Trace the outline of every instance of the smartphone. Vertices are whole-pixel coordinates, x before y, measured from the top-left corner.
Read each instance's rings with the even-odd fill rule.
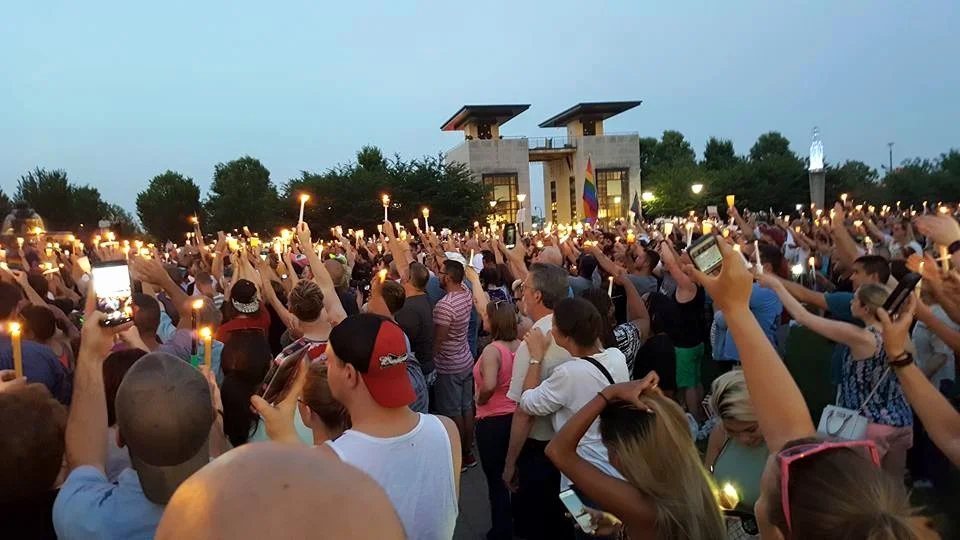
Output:
[[[594,526],[590,514],[587,513],[582,502],[572,489],[567,489],[560,492],[559,496],[561,501],[580,526],[583,531],[592,534],[594,530]]]
[[[132,320],[132,311],[131,298],[132,290],[130,276],[127,261],[117,261],[99,262],[93,265],[91,269],[97,306],[97,310],[106,314],[106,318],[100,324],[107,327],[121,325]]]
[[[503,228],[503,241],[505,245],[508,249],[512,249],[516,244],[517,230],[517,225],[514,223],[506,223]]]
[[[87,256],[82,256],[77,259],[77,263],[78,265],[84,273],[90,273],[92,269],[89,260]]]
[[[272,361],[263,381],[259,395],[267,402],[273,404],[283,401],[287,396],[303,365],[303,359],[310,346],[310,342],[306,340],[299,340],[284,348]]]
[[[706,274],[711,274],[722,265],[722,254],[717,243],[718,241],[715,235],[710,234],[702,236],[688,248],[688,253],[697,269]]]
[[[912,294],[921,279],[921,274],[911,272],[906,274],[902,280],[900,280],[896,288],[890,294],[885,301],[883,307],[888,313],[892,315],[900,309],[910,294]]]

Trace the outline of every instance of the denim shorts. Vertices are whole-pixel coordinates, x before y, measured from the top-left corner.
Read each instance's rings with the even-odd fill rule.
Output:
[[[451,417],[460,416],[469,416],[474,414],[474,379],[472,370],[457,374],[448,374],[438,373],[434,390],[433,407],[437,414]]]

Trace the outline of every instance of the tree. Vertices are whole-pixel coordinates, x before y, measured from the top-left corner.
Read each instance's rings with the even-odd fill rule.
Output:
[[[4,218],[12,211],[13,207],[13,203],[1,188],[0,191],[0,216],[3,216],[0,219]]]
[[[728,139],[718,139],[715,137],[711,137],[706,144],[704,151],[704,158],[701,164],[706,170],[724,170],[732,167],[739,163],[740,159],[736,156],[732,141]]]
[[[76,186],[69,181],[66,172],[62,170],[48,171],[39,167],[19,178],[16,199],[28,203],[43,219],[48,230],[71,230],[81,225],[95,225],[101,216],[102,200],[98,189],[88,186]]]
[[[641,173],[645,179],[653,173],[653,167],[652,165],[654,152],[658,143],[657,139],[653,137],[641,137],[639,140],[639,149]]]
[[[200,210],[200,190],[192,178],[186,177],[178,172],[169,170],[151,179],[146,189],[137,195],[136,203],[137,213],[147,233],[159,241],[169,240],[178,241],[193,227],[189,222],[190,217],[198,214]]]
[[[826,168],[826,190],[825,197],[826,201],[833,201],[840,200],[841,193],[846,193],[856,201],[877,201],[881,196],[877,171],[861,161],[851,160],[837,166],[828,164]]]
[[[789,141],[778,132],[774,131],[761,135],[751,149],[749,156],[752,161],[761,161],[775,157],[796,157],[789,147]]]
[[[662,167],[682,167],[695,165],[695,152],[690,144],[679,131],[669,130],[664,131],[660,141],[656,146],[653,153],[652,165],[654,169]]]
[[[214,178],[204,208],[208,216],[209,230],[227,230],[238,229],[245,225],[253,231],[266,231],[274,226],[277,220],[276,214],[278,202],[277,189],[270,180],[269,170],[264,167],[259,160],[249,156],[245,156],[229,162],[216,164]]]
[[[104,203],[101,211],[103,219],[112,223],[111,228],[120,236],[129,238],[131,236],[141,236],[143,233],[139,225],[131,214],[120,206],[115,204],[108,203]]]
[[[321,174],[303,171],[300,177],[285,183],[281,215],[291,224],[296,220],[299,209],[298,195],[306,193],[312,197],[305,210],[305,219],[314,230],[324,230],[336,225],[340,225],[363,228],[368,231],[375,230],[383,215],[382,194],[390,194],[392,201],[388,216],[392,221],[405,225],[420,215],[423,207],[430,208],[430,224],[436,228],[447,227],[454,229],[468,228],[474,220],[482,219],[486,208],[484,186],[473,180],[464,165],[457,163],[446,163],[440,155],[405,161],[398,156],[386,161],[378,148],[366,146],[359,151],[355,162],[339,165]]]

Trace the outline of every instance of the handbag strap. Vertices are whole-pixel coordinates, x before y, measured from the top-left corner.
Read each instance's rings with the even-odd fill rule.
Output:
[[[580,357],[589,362],[597,368],[605,377],[611,385],[614,384],[614,379],[606,368],[600,363],[595,359],[589,356]]]
[[[880,378],[877,382],[873,387],[871,391],[868,395],[864,400],[859,408],[857,409],[857,413],[861,414],[864,409],[869,402],[874,396],[882,383],[890,372],[890,368],[888,366],[884,371]]]

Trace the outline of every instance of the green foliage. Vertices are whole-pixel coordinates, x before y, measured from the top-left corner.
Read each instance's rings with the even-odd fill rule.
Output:
[[[12,211],[13,207],[13,203],[11,200],[1,188],[0,190],[0,219],[4,218]]]
[[[239,159],[216,165],[213,180],[208,197],[204,205],[204,209],[208,217],[208,230],[221,230],[226,231],[240,228],[246,224],[253,231],[269,231],[277,224],[278,197],[276,188],[270,180],[270,173],[259,160],[249,156],[245,156]]]
[[[132,236],[142,236],[143,232],[133,216],[127,211],[118,205],[104,202],[101,211],[103,219],[111,222],[111,227],[118,235],[128,238]]]
[[[69,182],[66,171],[60,170],[48,171],[39,167],[19,178],[16,199],[27,203],[42,217],[48,230],[73,230],[81,224],[94,227],[102,215],[102,200],[98,189],[88,186],[78,186]]]
[[[657,144],[653,150],[651,165],[654,169],[666,167],[683,167],[695,165],[695,152],[690,144],[679,131],[669,130],[663,132],[661,139]]]
[[[189,218],[200,211],[200,191],[194,180],[174,171],[167,171],[151,179],[147,188],[137,195],[136,203],[137,213],[143,226],[148,234],[160,241],[169,240],[179,242],[192,227],[189,223]]]
[[[727,170],[739,164],[741,160],[735,153],[734,147],[732,141],[725,139],[718,139],[711,136],[706,145],[704,151],[704,158],[701,164],[704,169],[714,171]]]
[[[789,141],[778,132],[774,131],[761,135],[751,149],[749,153],[750,160],[757,162],[776,157],[796,157],[789,147]]]
[[[430,224],[436,228],[447,227],[454,229],[467,228],[475,219],[481,219],[485,212],[484,187],[471,179],[469,171],[461,164],[446,164],[441,156],[429,156],[404,162],[398,155],[391,160],[385,160],[377,147],[364,146],[357,154],[356,162],[340,165],[323,173],[302,172],[301,177],[288,181],[284,187],[281,214],[289,224],[296,223],[299,211],[299,194],[306,193],[311,196],[304,218],[314,231],[322,231],[337,225],[374,231],[383,218],[382,194],[389,194],[391,198],[389,213],[390,220],[412,228],[411,220],[421,216],[421,209],[426,206],[430,209]]]

